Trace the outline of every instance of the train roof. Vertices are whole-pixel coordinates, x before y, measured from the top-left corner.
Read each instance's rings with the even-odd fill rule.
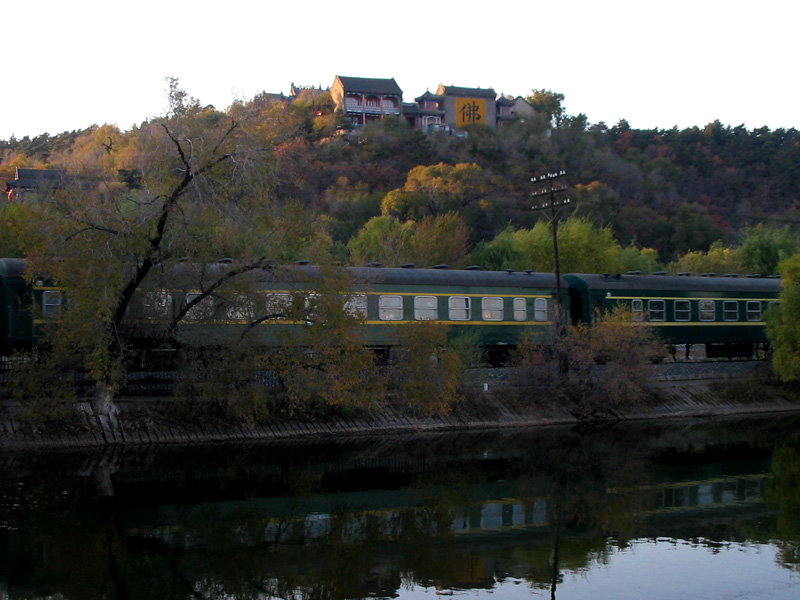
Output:
[[[25,268],[25,260],[17,258],[0,258],[0,277],[7,278],[21,278],[24,276]]]
[[[556,282],[554,274],[529,271],[492,271],[457,269],[435,269],[364,267],[350,267],[348,271],[356,283],[364,283],[381,285],[416,286],[458,286],[529,288],[555,288]]]
[[[355,289],[361,289],[373,286],[393,286],[411,289],[415,287],[433,288],[438,287],[467,288],[509,288],[554,290],[556,286],[554,274],[529,271],[486,271],[478,269],[467,269],[395,267],[343,267],[341,271],[349,276]],[[272,265],[245,271],[242,276],[256,282],[272,285],[284,283],[303,286],[311,285],[326,273],[326,269],[318,265],[294,264],[290,265]],[[211,282],[238,268],[235,262],[227,260],[208,264],[186,261],[173,265],[162,273],[172,285],[196,286],[200,281]],[[567,282],[562,278],[562,285],[566,290]],[[327,273],[333,274],[338,268],[334,268]]]
[[[654,291],[699,292],[748,292],[778,294],[782,288],[781,280],[776,278],[754,277],[708,276],[643,275],[635,274],[570,274],[564,276],[570,286],[587,290],[597,289],[602,290]]]

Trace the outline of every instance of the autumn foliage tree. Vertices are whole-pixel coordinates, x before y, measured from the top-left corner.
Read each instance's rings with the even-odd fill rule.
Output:
[[[539,341],[527,340],[520,345],[513,362],[519,369],[515,378],[527,395],[536,390],[541,403],[550,408],[555,405],[565,408],[578,418],[615,418],[614,411],[641,401],[652,393],[648,388],[650,363],[664,358],[664,346],[646,325],[634,323],[629,309],[620,307],[598,316],[592,325],[584,324],[570,326],[566,336],[553,336],[549,343],[543,344]],[[561,355],[567,358],[568,368],[565,373],[559,373],[555,363]]]
[[[462,265],[465,261],[469,240],[467,227],[462,217],[454,213],[449,213],[442,215],[425,217],[417,221],[408,221],[402,224],[399,219],[389,216],[374,217],[352,238],[348,245],[351,260],[354,264],[361,265],[376,262],[386,266],[398,266],[409,263],[424,267],[429,267],[439,264],[447,264],[454,267]]]
[[[699,275],[705,273],[723,274],[736,273],[742,271],[742,262],[737,249],[725,246],[722,242],[714,242],[707,251],[694,251],[686,253],[668,267],[673,273],[687,272]]]
[[[774,370],[783,381],[794,381],[800,377],[800,255],[795,255],[781,263],[780,270],[782,277],[783,289],[780,296],[780,303],[772,306],[767,315],[767,332],[773,353],[772,360]]]
[[[53,338],[53,356],[83,356],[83,366],[97,382],[104,406],[122,381],[128,345],[125,333],[132,303],[162,273],[169,272],[183,255],[200,264],[214,262],[223,257],[232,259],[228,268],[222,269],[214,282],[197,282],[201,295],[193,301],[200,302],[249,271],[293,259],[300,248],[313,255],[315,240],[320,238],[313,219],[307,219],[289,203],[281,203],[271,195],[271,167],[278,138],[265,146],[245,114],[237,118],[201,105],[179,88],[176,80],[169,80],[170,111],[166,117],[146,124],[129,134],[129,166],[142,172],[142,189],[102,182],[95,186],[77,178],[75,186],[56,191],[48,198],[20,215],[16,224],[25,236],[30,275],[45,274],[69,292],[71,310],[65,311]],[[178,317],[193,307],[186,303],[178,308]]]
[[[389,388],[393,394],[395,406],[415,416],[443,415],[448,413],[461,397],[460,390],[462,370],[464,366],[463,359],[455,347],[448,344],[447,326],[440,323],[418,321],[410,323],[398,331],[396,344],[392,354]]]
[[[520,229],[508,228],[492,241],[479,244],[470,256],[470,262],[480,265],[487,269],[503,269],[510,268],[518,270],[532,269],[537,271],[554,272],[553,248],[551,226],[545,221],[539,221],[532,229]],[[560,224],[558,228],[558,237],[561,272],[610,272],[618,270],[621,248],[614,238],[610,228],[597,228],[586,218],[573,216]]]
[[[278,393],[280,397],[276,404],[282,415],[329,416],[337,411],[341,414],[352,414],[359,411],[364,415],[383,404],[385,385],[380,373],[375,369],[375,354],[367,347],[363,324],[364,317],[346,310],[346,302],[354,296],[334,292],[329,278],[311,296],[307,305],[305,326],[291,334],[281,334],[280,345],[263,353],[262,364],[280,377],[283,387]]]
[[[415,219],[427,216],[436,216],[450,212],[462,213],[469,207],[474,206],[489,193],[490,187],[484,171],[476,164],[458,164],[454,166],[443,163],[431,166],[419,166],[409,171],[405,185],[400,189],[390,191],[383,200],[382,207],[383,214],[391,215],[403,219]]]
[[[766,276],[778,273],[778,264],[798,253],[798,237],[790,231],[789,226],[777,227],[771,227],[764,224],[759,224],[743,231],[743,237],[739,251],[740,258],[743,268],[749,272]]]

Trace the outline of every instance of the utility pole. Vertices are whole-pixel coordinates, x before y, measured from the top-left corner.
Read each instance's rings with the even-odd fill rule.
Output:
[[[570,205],[571,201],[569,197],[559,196],[559,194],[568,190],[568,186],[562,180],[566,175],[566,170],[531,178],[531,182],[540,185],[539,189],[532,192],[531,197],[538,200],[531,206],[531,210],[548,211],[552,232],[554,259],[554,271],[556,282],[556,330],[559,338],[563,339],[567,331],[567,326],[565,310],[562,294],[560,264],[558,244],[558,212],[561,207]],[[563,352],[559,352],[558,361],[559,375],[566,374],[568,368],[567,357]]]

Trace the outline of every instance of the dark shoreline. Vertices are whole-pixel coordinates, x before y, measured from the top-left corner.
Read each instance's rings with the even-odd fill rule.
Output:
[[[343,437],[522,428],[587,423],[659,420],[800,412],[800,399],[787,399],[776,393],[756,398],[731,399],[730,386],[739,387],[752,380],[751,372],[756,366],[746,363],[719,363],[711,366],[688,365],[680,368],[668,364],[654,367],[652,382],[663,400],[656,404],[639,404],[610,412],[602,419],[580,419],[564,409],[537,406],[511,399],[502,381],[478,377],[473,385],[482,409],[475,411],[456,411],[449,415],[418,418],[395,414],[390,410],[365,418],[324,422],[278,422],[267,424],[209,424],[193,426],[158,421],[147,407],[155,401],[121,397],[116,403],[117,413],[97,418],[91,411],[87,402],[78,406],[84,424],[65,431],[33,431],[13,418],[11,409],[0,419],[0,448],[12,450],[167,444],[186,444]]]

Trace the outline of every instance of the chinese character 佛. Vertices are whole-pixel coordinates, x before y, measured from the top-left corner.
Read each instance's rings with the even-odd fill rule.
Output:
[[[474,102],[465,104],[461,107],[461,117],[463,122],[468,123],[473,123],[481,120],[480,108],[478,104]]]

